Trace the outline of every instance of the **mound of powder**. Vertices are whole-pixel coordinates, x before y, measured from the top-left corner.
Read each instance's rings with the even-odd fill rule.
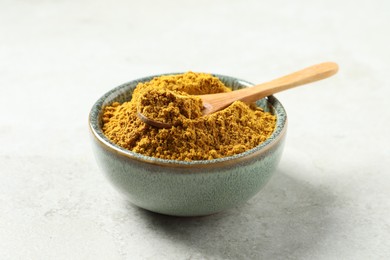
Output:
[[[183,74],[157,77],[148,82],[138,84],[133,93],[131,100],[122,104],[116,102],[104,108],[103,119],[103,132],[112,142],[126,149],[149,156],[166,159],[191,161],[192,160],[207,160],[229,156],[243,152],[260,144],[270,137],[275,127],[276,117],[252,104],[250,105],[237,101],[225,109],[206,116],[201,116],[201,100],[190,96],[189,102],[177,100],[176,95],[186,96],[218,93],[231,91],[218,78],[209,74],[188,72]],[[172,128],[162,129],[147,125],[138,118],[136,110],[140,108],[148,115],[173,124]]]

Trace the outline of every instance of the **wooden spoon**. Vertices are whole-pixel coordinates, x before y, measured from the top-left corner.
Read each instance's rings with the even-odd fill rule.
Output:
[[[203,115],[207,115],[223,109],[238,100],[247,103],[251,103],[273,94],[295,87],[317,81],[327,78],[335,74],[338,70],[338,65],[333,62],[327,62],[314,65],[293,73],[268,82],[230,92],[204,95],[198,95],[202,100],[204,108],[203,111]],[[138,112],[138,117],[145,123],[160,128],[169,128],[173,126],[166,123],[153,120]]]

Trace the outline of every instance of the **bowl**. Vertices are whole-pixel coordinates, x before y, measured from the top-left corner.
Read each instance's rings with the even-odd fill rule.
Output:
[[[277,120],[275,129],[270,138],[254,148],[233,156],[210,160],[196,161],[189,161],[169,160],[151,157],[136,153],[125,149],[111,142],[102,132],[102,109],[113,102],[122,102],[130,100],[134,89],[138,83],[148,81],[155,77],[168,74],[160,74],[133,80],[117,87],[104,94],[92,107],[89,117],[89,124],[95,157],[99,166],[112,185],[133,204],[147,210],[163,214],[177,216],[202,216],[220,212],[244,203],[260,191],[262,187],[266,184],[275,170],[280,160],[286,135],[287,123],[286,112],[282,105],[273,95],[258,101],[257,105],[276,116]],[[212,74],[217,77],[227,86],[235,90],[254,85],[251,83],[243,80],[228,76]]]

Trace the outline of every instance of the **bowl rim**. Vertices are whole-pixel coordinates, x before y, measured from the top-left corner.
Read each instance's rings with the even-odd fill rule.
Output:
[[[168,167],[177,167],[181,168],[194,167],[194,166],[203,168],[212,166],[213,167],[220,165],[229,165],[253,159],[265,153],[282,140],[286,133],[287,127],[287,115],[285,109],[278,99],[271,95],[265,98],[275,111],[276,119],[276,126],[270,137],[266,140],[253,148],[241,153],[230,156],[209,160],[195,160],[189,161],[165,159],[143,155],[124,148],[112,142],[104,135],[99,122],[99,118],[106,99],[120,93],[122,89],[126,88],[130,85],[148,81],[156,77],[167,75],[176,75],[186,73],[184,72],[179,72],[175,73],[170,73],[156,74],[151,76],[147,76],[126,82],[108,91],[95,102],[92,107],[89,114],[88,121],[90,131],[95,141],[96,141],[105,149],[118,155],[123,156],[129,159],[151,164]],[[211,73],[210,74],[217,77],[236,81],[239,84],[245,87],[250,87],[255,85],[252,83],[235,77]]]

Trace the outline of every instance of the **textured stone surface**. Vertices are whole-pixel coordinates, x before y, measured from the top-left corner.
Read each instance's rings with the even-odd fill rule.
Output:
[[[390,94],[388,74],[390,69],[389,1],[290,1],[190,1],[22,1],[2,0],[0,4],[0,239],[0,259],[297,259],[388,259],[390,255],[390,135],[390,111],[387,99]],[[132,79],[158,73],[192,70],[232,75],[253,82],[261,82],[327,59],[340,63],[340,72],[335,78],[277,95],[288,111],[289,127],[285,150],[277,173],[260,193],[243,206],[215,215],[199,218],[173,218],[143,211],[123,201],[99,171],[92,155],[87,124],[89,110],[96,99],[113,87]]]

